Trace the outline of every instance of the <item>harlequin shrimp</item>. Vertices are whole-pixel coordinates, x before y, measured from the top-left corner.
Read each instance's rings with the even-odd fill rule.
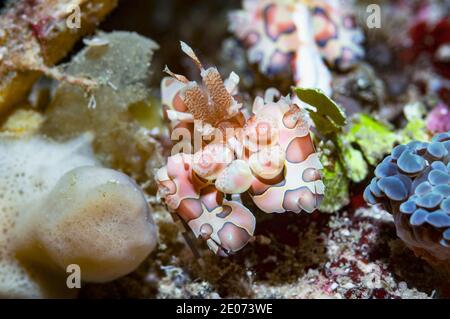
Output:
[[[331,92],[331,75],[323,60],[331,67],[342,71],[349,68],[363,56],[363,50],[360,45],[363,39],[362,33],[357,27],[354,20],[347,7],[335,0],[324,1],[320,0],[242,0],[243,9],[231,13],[229,28],[248,50],[248,58],[251,63],[258,63],[261,72],[270,76],[288,72],[292,69],[296,86],[321,88],[328,96]]]
[[[229,255],[243,248],[254,235],[256,221],[254,215],[244,204],[241,195],[248,194],[258,208],[267,213],[299,212],[304,211],[310,213],[318,207],[324,192],[320,171],[322,167],[310,136],[308,124],[303,112],[297,105],[291,103],[287,96],[274,102],[274,94],[268,91],[265,99],[259,97],[255,99],[251,115],[247,113],[237,99],[238,76],[233,73],[223,82],[217,69],[212,67],[205,69],[191,48],[182,42],[182,49],[198,66],[202,79],[201,85],[167,69],[169,76],[162,80],[161,91],[165,112],[171,124],[172,134],[180,128],[188,132],[199,132],[202,136],[214,135],[213,139],[203,139],[199,149],[194,152],[179,152],[170,156],[165,167],[157,172],[158,194],[170,211],[180,217],[197,238],[203,238],[212,251],[220,255]]]

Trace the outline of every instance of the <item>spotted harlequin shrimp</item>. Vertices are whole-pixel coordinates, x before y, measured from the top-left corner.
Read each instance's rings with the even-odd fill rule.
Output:
[[[162,100],[173,131],[179,127],[192,131],[199,130],[200,134],[209,135],[213,132],[216,137],[201,144],[201,148],[193,153],[177,153],[168,158],[167,165],[158,171],[157,178],[160,196],[170,211],[175,213],[189,226],[196,237],[204,239],[212,250],[219,255],[229,255],[243,248],[254,234],[256,219],[240,198],[242,194],[247,193],[258,208],[267,213],[282,213],[288,211],[299,213],[303,211],[310,213],[318,207],[325,191],[320,172],[322,167],[310,136],[308,123],[302,110],[287,97],[274,101],[273,91],[266,92],[266,98],[256,97],[251,114],[247,114],[236,98],[239,77],[234,73],[224,82],[216,68],[204,68],[190,47],[182,42],[182,50],[191,57],[200,69],[203,83],[200,85],[166,69],[170,76],[162,80],[161,88]],[[202,121],[203,125],[199,129],[194,121]]]
[[[261,72],[270,76],[285,73],[292,69],[296,86],[320,88],[327,94],[331,94],[331,74],[321,59],[324,59],[330,67],[340,70],[346,70],[362,57],[364,53],[361,44],[363,37],[347,7],[335,0],[324,1],[320,0],[242,0],[243,9],[230,13],[230,30],[248,49],[248,58],[251,63],[258,63]]]
[[[250,189],[251,196],[255,204],[262,210],[266,212],[282,213],[288,211],[299,213],[303,211],[310,213],[318,207],[324,191],[324,186],[321,180],[320,169],[322,168],[309,133],[308,122],[300,108],[286,99],[281,99],[277,102],[269,101],[263,101],[257,98],[253,107],[253,114],[248,120],[244,128],[245,137],[249,142],[246,148],[250,154],[248,160],[252,171],[255,176]],[[267,143],[263,146],[260,140],[262,127],[264,132],[262,136],[268,135]]]
[[[314,29],[314,38],[319,49],[323,57],[330,66],[339,70],[344,71],[350,68],[355,62],[363,57],[364,53],[361,44],[363,37],[361,30],[357,26],[355,20],[348,7],[341,5],[337,0],[331,1],[314,1],[311,7],[311,12]]]
[[[179,154],[169,157],[167,165],[158,171],[157,176],[159,187],[159,193],[164,200],[169,210],[176,213],[192,230],[195,236],[204,239],[212,251],[220,255],[224,255],[238,251],[246,244],[253,234],[255,229],[255,218],[251,212],[239,202],[226,200],[223,193],[218,192],[214,187],[197,176],[192,165],[193,158],[192,154]]]

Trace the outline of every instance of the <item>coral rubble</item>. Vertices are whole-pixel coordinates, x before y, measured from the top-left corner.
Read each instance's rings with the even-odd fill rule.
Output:
[[[94,31],[97,25],[117,4],[117,0],[74,0],[66,1],[56,0],[46,1],[42,0],[34,1],[24,1],[10,1],[2,11],[0,17],[0,112],[4,112],[8,108],[24,99],[33,84],[42,73],[59,78],[67,78],[56,69],[51,67],[69,53],[77,41],[83,36]],[[71,28],[67,22],[75,14],[79,11],[79,25]]]

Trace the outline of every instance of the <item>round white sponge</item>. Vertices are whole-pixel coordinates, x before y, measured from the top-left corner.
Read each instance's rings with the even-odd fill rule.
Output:
[[[86,166],[73,169],[62,176],[45,200],[41,200],[21,223],[17,229],[21,236],[18,245],[19,256],[24,253],[27,258],[55,265],[64,270],[73,263],[80,267],[82,281],[103,282],[113,280],[134,270],[156,246],[157,239],[155,226],[149,212],[149,207],[142,192],[132,179],[120,172],[110,169],[91,166]]]

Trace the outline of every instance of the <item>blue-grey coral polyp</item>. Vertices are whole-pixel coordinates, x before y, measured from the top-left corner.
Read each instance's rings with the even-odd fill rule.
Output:
[[[375,169],[375,176],[365,190],[364,197],[369,204],[380,204],[394,215],[398,236],[417,253],[428,260],[433,259],[449,264],[450,259],[450,131],[435,135],[430,143],[414,141],[404,145],[398,145],[392,150],[392,154],[386,157]]]

